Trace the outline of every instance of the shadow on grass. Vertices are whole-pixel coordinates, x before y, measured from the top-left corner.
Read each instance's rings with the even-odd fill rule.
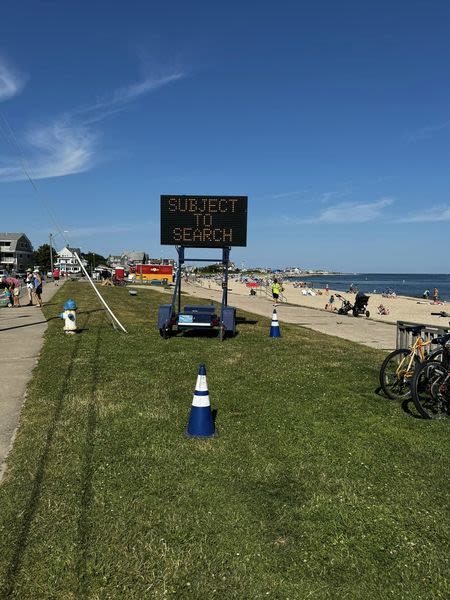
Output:
[[[91,529],[91,525],[89,519],[93,496],[92,486],[93,470],[93,461],[94,443],[97,426],[97,409],[95,400],[97,389],[98,380],[97,376],[98,370],[98,359],[100,351],[101,333],[101,329],[98,328],[95,342],[94,359],[91,365],[91,371],[92,375],[89,399],[89,403],[87,409],[87,421],[84,452],[84,459],[82,467],[81,480],[80,514],[78,522],[78,540],[79,550],[77,562],[78,586],[78,598],[88,598],[88,575],[87,570],[88,552]]]
[[[238,316],[236,318],[236,324],[243,324],[250,325],[254,325],[258,323],[258,320],[247,319],[246,317]]]
[[[416,419],[422,419],[422,417],[415,412],[414,412],[410,409],[415,406],[414,405],[413,401],[411,398],[407,398],[402,401],[401,406],[402,410],[407,414],[413,418]]]
[[[53,416],[48,429],[44,449],[38,463],[32,486],[31,495],[27,505],[25,506],[17,540],[12,558],[7,570],[5,581],[5,586],[0,591],[0,597],[6,599],[10,598],[14,595],[16,580],[21,568],[23,556],[27,546],[30,529],[36,513],[42,491],[42,487],[46,468],[53,442],[56,430],[61,418],[65,397],[68,390],[71,377],[75,364],[75,360],[78,355],[81,338],[76,338],[76,342],[74,346],[65,376],[61,378],[62,384],[55,407]]]

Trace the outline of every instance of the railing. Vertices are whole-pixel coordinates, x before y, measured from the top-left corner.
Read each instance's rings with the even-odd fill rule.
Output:
[[[407,348],[411,346],[413,342],[413,337],[410,331],[407,331],[407,328],[416,327],[421,324],[401,321],[397,321],[397,331],[396,348]],[[439,326],[425,325],[421,332],[422,338],[427,341],[435,337],[450,333],[450,326]],[[427,353],[435,349],[435,348],[428,346],[424,349]]]

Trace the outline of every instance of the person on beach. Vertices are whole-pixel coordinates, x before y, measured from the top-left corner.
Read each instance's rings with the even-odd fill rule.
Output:
[[[25,282],[29,301],[27,305],[27,306],[31,306],[33,303],[33,297],[34,281],[33,274],[31,268],[27,270],[27,274]]]
[[[330,311],[334,311],[335,309],[334,305],[335,299],[334,295],[331,295],[329,301],[329,309]]]
[[[42,307],[43,306],[41,297],[42,293],[42,277],[38,269],[35,269],[33,273],[34,279],[33,281],[34,285],[34,294],[37,300],[37,304],[36,306]]]
[[[17,285],[12,284],[12,290],[14,302],[13,306],[16,307],[21,307],[20,300],[20,287]]]
[[[433,293],[433,300],[435,304],[437,304],[439,300],[439,292],[438,288],[435,287]]]
[[[9,287],[5,288],[5,298],[7,305],[9,308],[13,307],[13,301],[14,303],[13,297],[13,293],[10,285]]]
[[[426,300],[430,299],[429,298],[430,292],[428,289],[426,289],[423,294],[423,298]]]
[[[271,287],[273,299],[273,306],[277,306],[278,301],[281,289],[281,287],[279,283],[278,282],[277,278],[274,278],[273,283]]]

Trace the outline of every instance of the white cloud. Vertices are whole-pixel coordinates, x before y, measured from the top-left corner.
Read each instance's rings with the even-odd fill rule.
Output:
[[[422,128],[415,131],[407,135],[407,141],[413,142],[424,139],[431,138],[435,132],[439,132],[450,127],[450,120],[434,125]]]
[[[450,205],[439,205],[426,210],[412,214],[404,218],[398,220],[398,222],[407,223],[420,223],[433,222],[450,221]]]
[[[120,88],[113,93],[110,97],[99,101],[91,106],[80,109],[75,113],[81,116],[84,124],[90,124],[104,120],[107,117],[118,112],[125,110],[128,105],[140,97],[181,79],[186,75],[182,72],[175,72],[175,73],[157,78],[153,77],[147,77],[135,83]]]
[[[21,74],[17,70],[7,63],[5,59],[0,56],[0,101],[6,100],[15,96],[21,92],[26,82],[26,78]]]
[[[142,96],[182,78],[185,74],[178,72],[156,78],[147,77],[138,82],[118,89],[108,98],[89,107],[68,113],[63,118],[59,118],[49,125],[42,127],[35,127],[23,135],[14,150],[23,156],[13,159],[0,157],[0,182],[9,182],[27,179],[26,170],[33,179],[40,179],[58,177],[79,173],[89,170],[97,163],[96,152],[99,137],[89,126],[104,119],[108,116],[123,110],[132,102]],[[2,80],[2,63],[0,63],[0,101],[3,88],[5,97],[9,97],[18,89],[19,79],[12,76],[12,70],[7,70]]]
[[[299,196],[308,192],[308,190],[297,190],[299,191],[294,191],[275,194],[271,197],[276,200],[281,199],[285,199]]]
[[[386,197],[371,203],[345,202],[328,207],[320,211],[319,215],[310,218],[300,219],[287,219],[291,222],[304,224],[308,223],[313,224],[355,223],[359,223],[372,221],[377,219],[381,216],[383,209],[389,206],[394,202],[393,198]]]
[[[24,168],[33,179],[40,179],[58,177],[83,172],[92,167],[95,161],[94,157],[97,140],[97,136],[85,128],[66,122],[59,121],[48,126],[34,129],[27,133],[25,138],[26,148],[31,150],[25,158],[25,163],[22,167],[21,160],[0,162],[0,182],[13,181],[19,181],[27,178]]]

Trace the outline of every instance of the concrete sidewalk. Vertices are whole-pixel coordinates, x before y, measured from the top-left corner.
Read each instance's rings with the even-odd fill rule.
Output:
[[[5,470],[5,460],[10,448],[18,425],[21,408],[25,398],[26,387],[31,377],[43,344],[43,336],[47,326],[47,322],[40,308],[33,306],[23,306],[19,308],[0,308],[0,341],[1,345],[0,366],[0,483]],[[57,286],[53,283],[44,283],[42,299],[44,303],[49,302],[52,297],[61,286]],[[21,297],[21,304],[29,302],[25,288]]]

